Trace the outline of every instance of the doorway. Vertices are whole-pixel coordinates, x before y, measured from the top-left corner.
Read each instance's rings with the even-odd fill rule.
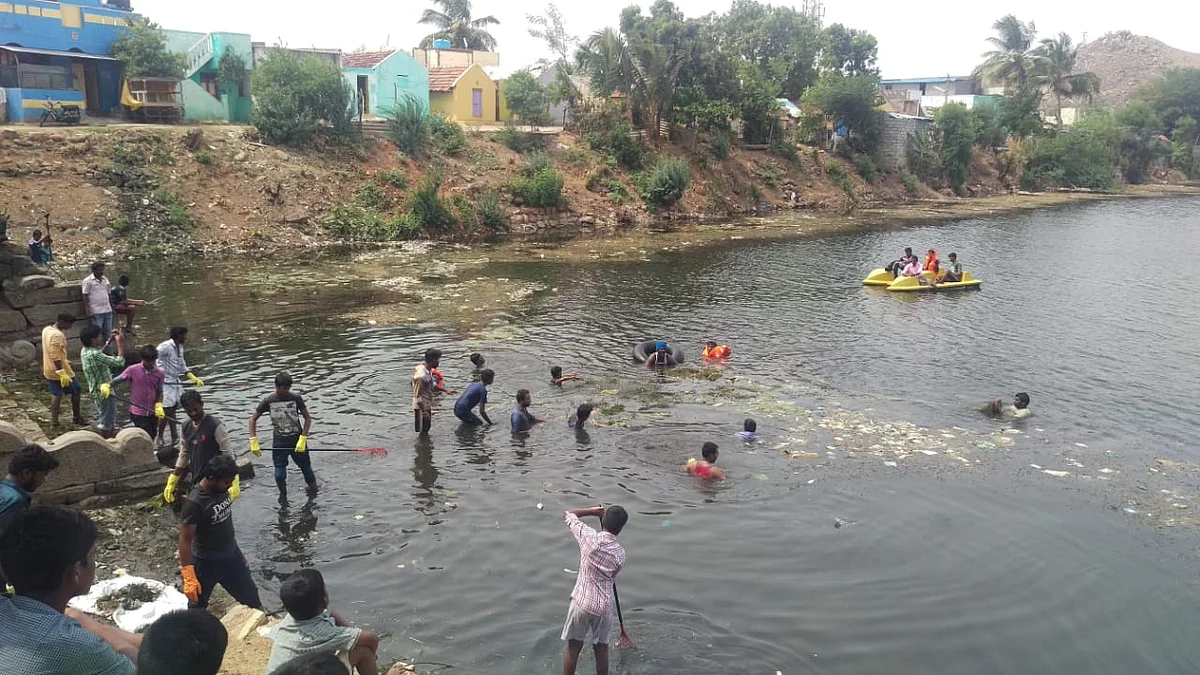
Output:
[[[360,118],[366,115],[369,111],[370,107],[369,88],[367,75],[357,75],[357,81],[358,105]]]

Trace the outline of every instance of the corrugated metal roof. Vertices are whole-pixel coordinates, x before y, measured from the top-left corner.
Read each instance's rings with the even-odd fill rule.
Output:
[[[350,54],[343,55],[343,67],[350,68],[374,68],[396,52],[396,50],[389,51],[369,52]]]
[[[71,51],[62,51],[22,47],[18,46],[0,45],[0,50],[18,53],[77,58],[110,61],[118,61],[118,59],[110,56]]]
[[[437,67],[429,69],[429,91],[436,92],[442,93],[451,91],[458,80],[469,67]]]
[[[920,78],[896,79],[886,79],[880,81],[880,85],[913,84],[922,84],[941,83],[955,81],[963,81],[972,79],[971,76],[940,76],[942,77]]]

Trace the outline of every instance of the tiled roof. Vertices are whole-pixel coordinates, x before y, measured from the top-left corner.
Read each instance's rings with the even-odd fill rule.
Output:
[[[450,92],[457,81],[469,67],[436,67],[429,69],[429,90],[432,92]]]
[[[343,67],[352,68],[373,68],[377,66],[393,54],[395,50],[390,51],[368,52],[343,55]]]

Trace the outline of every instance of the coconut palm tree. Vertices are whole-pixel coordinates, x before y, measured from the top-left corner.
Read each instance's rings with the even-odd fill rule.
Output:
[[[595,32],[587,38],[576,54],[577,64],[588,76],[593,91],[603,95],[615,92],[629,94],[633,77],[633,67],[625,39],[618,31],[610,27]]]
[[[1034,52],[1038,61],[1038,73],[1031,78],[1032,83],[1045,89],[1055,97],[1058,128],[1062,129],[1062,98],[1084,98],[1090,103],[1093,97],[1100,89],[1100,78],[1093,72],[1074,73],[1078,49],[1073,44],[1071,37],[1065,33],[1060,33],[1055,39],[1042,39],[1039,47]]]
[[[1002,83],[1008,90],[1020,90],[1026,87],[1037,70],[1037,57],[1033,52],[1036,29],[1033,22],[1023,22],[1010,13],[992,24],[997,36],[987,38],[994,49],[984,53],[984,62],[976,68],[975,75],[983,79]]]
[[[490,15],[480,18],[472,18],[470,0],[432,0],[442,11],[426,9],[418,22],[436,27],[437,31],[425,37],[420,46],[424,48],[431,47],[435,39],[448,39],[454,48],[487,51],[495,51],[497,40],[488,32],[487,27],[499,23],[498,19]]]

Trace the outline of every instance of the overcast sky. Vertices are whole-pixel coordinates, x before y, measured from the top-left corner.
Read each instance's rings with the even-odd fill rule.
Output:
[[[1008,0],[1004,2],[979,2],[971,0],[927,0],[923,2],[903,2],[895,0],[844,0],[827,4],[825,24],[837,22],[871,32],[879,40],[879,64],[885,79],[967,74],[978,62],[993,21],[1009,12],[1024,20],[1034,20],[1042,38],[1066,31],[1078,42],[1085,36],[1092,40],[1110,31],[1126,30],[1156,38],[1176,48],[1200,53],[1200,3],[1190,0],[1150,0],[1147,5],[1109,0],[1086,2],[1079,0]],[[423,8],[433,5],[422,0],[348,0],[341,2],[317,2],[310,0],[208,0],[201,6],[177,0],[133,0],[134,9],[169,29],[250,33],[254,40],[297,47],[340,48],[347,51],[385,47],[409,49],[432,30],[417,23]],[[474,16],[494,15],[501,23],[493,28],[504,71],[516,70],[548,55],[543,45],[527,35],[526,13],[544,10],[542,0],[513,1],[474,0]],[[570,31],[581,37],[616,22],[623,3],[558,1]],[[731,0],[675,0],[688,17],[727,10]],[[648,8],[651,0],[639,3]]]

